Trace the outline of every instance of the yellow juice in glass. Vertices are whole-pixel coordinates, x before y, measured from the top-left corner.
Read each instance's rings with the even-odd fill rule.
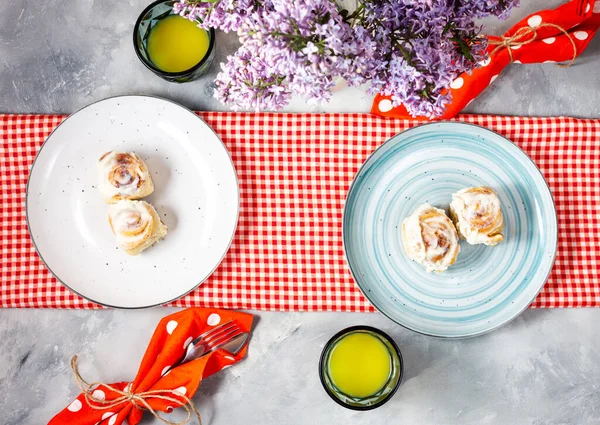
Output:
[[[178,15],[171,15],[160,20],[151,31],[148,40],[148,52],[150,59],[156,67],[165,72],[182,72],[190,69],[200,62],[207,52],[210,44],[209,34],[204,30],[197,27],[197,24],[189,20]]]
[[[370,396],[381,390],[389,380],[392,369],[392,361],[391,356],[387,348],[379,338],[367,333],[352,333],[342,338],[332,350],[328,365],[329,375],[335,386],[342,392],[350,397],[362,398]]]

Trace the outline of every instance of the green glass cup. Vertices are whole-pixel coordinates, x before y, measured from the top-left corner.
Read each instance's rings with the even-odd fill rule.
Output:
[[[212,28],[207,32],[209,37],[209,46],[205,56],[201,60],[201,61],[188,70],[177,72],[167,72],[160,69],[151,61],[148,49],[148,39],[151,32],[154,27],[161,19],[174,14],[173,10],[173,6],[176,1],[170,0],[159,0],[152,3],[144,9],[135,23],[133,35],[134,50],[142,63],[155,74],[167,81],[181,83],[191,81],[205,74],[209,69],[213,61],[215,53],[215,32]]]
[[[403,372],[403,361],[400,350],[394,341],[385,333],[375,328],[367,326],[354,326],[345,329],[337,333],[328,341],[323,350],[320,358],[319,367],[319,374],[322,385],[329,396],[338,404],[349,409],[356,410],[369,410],[374,409],[382,405],[391,399],[399,387],[402,380]],[[375,393],[365,397],[356,397],[346,394],[338,388],[336,386],[329,373],[329,363],[335,347],[342,339],[354,333],[366,333],[379,339],[389,352],[391,363],[390,373],[386,382],[380,390]]]

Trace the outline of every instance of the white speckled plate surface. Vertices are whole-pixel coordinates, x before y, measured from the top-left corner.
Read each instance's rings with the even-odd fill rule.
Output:
[[[365,163],[356,176],[348,195],[344,212],[343,233],[346,256],[353,275],[363,293],[378,310],[401,325],[424,334],[445,337],[462,337],[478,335],[495,329],[513,319],[527,307],[539,292],[551,271],[557,248],[557,217],[551,193],[541,173],[523,151],[502,136],[478,126],[451,122],[441,122],[417,127],[399,134],[382,145]],[[463,240],[456,263],[442,274],[430,274],[406,256],[401,239],[401,222],[419,206],[426,203],[448,210],[452,194],[466,186],[492,186],[500,198],[505,220],[505,240],[493,248],[482,245],[471,246]]]
[[[103,305],[124,308],[141,308],[165,303],[183,296],[204,281],[218,265],[228,250],[237,225],[239,197],[236,173],[225,146],[209,126],[189,110],[167,100],[142,96],[123,96],[104,100],[86,107],[67,118],[48,138],[38,154],[31,171],[27,188],[26,209],[30,233],[37,250],[45,264],[62,283],[85,298]],[[154,206],[169,230],[164,240],[134,258],[116,247],[115,239],[106,220],[108,205],[104,203],[98,190],[97,161],[102,154],[113,149],[136,152],[146,161],[155,185],[155,193],[144,199]]]

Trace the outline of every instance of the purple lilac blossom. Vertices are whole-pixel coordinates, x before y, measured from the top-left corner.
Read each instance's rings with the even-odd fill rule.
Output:
[[[255,50],[251,47],[241,46],[234,55],[228,56],[226,64],[221,64],[222,71],[217,75],[215,97],[225,104],[230,105],[234,110],[243,109],[258,110],[273,109],[281,109],[289,102],[291,94],[284,77],[272,72],[273,66],[269,58],[265,57],[260,50]]]
[[[351,14],[343,14],[332,0],[218,0],[211,2],[182,0],[173,6],[176,13],[198,22],[199,26],[237,32],[242,45],[236,54],[229,56],[216,80],[216,97],[231,107],[249,109],[280,109],[288,103],[292,93],[304,96],[309,104],[330,100],[335,79],[341,77],[354,86],[370,83],[369,92],[390,95],[394,106],[403,104],[413,116],[435,117],[442,114],[451,97],[446,89],[459,74],[473,70],[485,57],[486,41],[478,35],[481,30],[475,20],[490,15],[506,18],[510,9],[518,5],[518,0],[361,0],[357,10]]]

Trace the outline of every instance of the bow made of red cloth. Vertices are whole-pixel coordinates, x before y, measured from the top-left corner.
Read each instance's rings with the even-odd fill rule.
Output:
[[[88,384],[78,373],[75,355],[72,361],[72,367],[78,384],[82,393],[50,421],[48,425],[121,425],[127,420],[130,425],[138,424],[146,409],[165,424],[178,425],[186,423],[194,416],[200,421],[200,417],[191,400],[198,388],[202,379],[240,361],[246,355],[247,345],[235,356],[223,350],[217,350],[195,360],[183,364],[177,365],[189,344],[195,337],[220,324],[235,320],[243,331],[250,332],[253,318],[250,314],[218,309],[189,308],[163,318],[159,323],[152,337],[144,355],[135,379],[131,383],[121,382],[108,384],[96,383]],[[160,416],[158,412],[170,412],[177,407],[183,407],[188,413],[187,419],[181,422],[172,422]]]
[[[202,425],[201,417],[190,398],[184,395],[179,388],[166,390],[153,390],[138,392],[133,392],[128,384],[123,390],[110,385],[98,382],[88,383],[81,377],[77,365],[78,356],[74,355],[71,361],[71,366],[78,386],[82,392],[89,407],[96,410],[101,410],[105,413],[115,408],[119,408],[121,404],[130,403],[139,409],[146,409],[158,419],[167,425],[184,425],[192,418],[192,414],[196,415],[199,425]],[[170,402],[174,405],[179,405],[187,411],[187,417],[185,420],[177,422],[169,421],[158,414],[152,407],[150,403],[150,399],[158,399]],[[116,397],[109,400],[105,399],[106,390],[117,395]],[[100,396],[98,390],[102,391],[103,396]],[[184,404],[180,405],[183,398]]]
[[[508,64],[513,63],[521,64],[548,63],[571,65],[574,61],[586,48],[600,27],[600,0],[586,0],[581,8],[580,0],[573,0],[554,9],[539,11],[521,20],[501,37],[488,36],[488,59],[481,61],[471,73],[463,73],[456,78],[448,89],[452,96],[451,104],[447,105],[443,115],[436,119],[449,119],[454,117],[491,84]],[[407,119],[430,120],[426,117],[412,117],[403,105],[393,107],[390,96],[376,95],[371,110],[373,114],[390,117]]]

